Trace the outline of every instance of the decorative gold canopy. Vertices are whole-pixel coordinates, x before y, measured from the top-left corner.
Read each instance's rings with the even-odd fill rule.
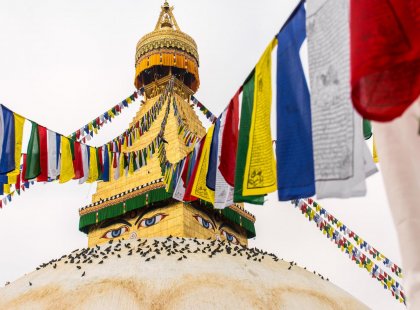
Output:
[[[180,77],[185,83],[189,87],[195,92],[199,86],[199,76],[198,72],[199,62],[199,58],[195,41],[188,35],[181,31],[172,12],[173,10],[166,0],[162,8],[154,31],[142,37],[139,41],[136,48],[135,63],[136,70],[135,79],[135,86],[139,88],[165,75],[167,71]]]

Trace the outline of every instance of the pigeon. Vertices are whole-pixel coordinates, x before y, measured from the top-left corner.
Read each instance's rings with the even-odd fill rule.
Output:
[[[102,260],[97,264],[103,264],[103,260]]]
[[[82,266],[76,266],[78,270],[79,269],[80,271],[81,267]]]
[[[85,270],[81,276],[82,277],[86,276],[85,275]]]
[[[32,284],[33,283],[29,282],[29,286],[32,286]]]

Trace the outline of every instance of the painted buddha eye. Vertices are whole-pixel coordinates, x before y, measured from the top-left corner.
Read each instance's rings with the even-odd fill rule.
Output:
[[[168,215],[160,213],[148,218],[146,218],[141,220],[138,226],[145,227],[149,227],[154,225],[158,223],[162,220]]]
[[[239,242],[238,238],[234,235],[229,233],[222,229],[221,232],[228,242],[230,242],[234,244],[239,244]]]
[[[102,237],[102,238],[111,239],[116,238],[120,236],[129,230],[129,227],[125,225],[116,229],[112,229],[107,231]]]
[[[201,216],[197,214],[193,216],[195,217],[194,218],[198,221],[200,225],[207,229],[213,229],[214,231],[214,225],[210,222],[201,217]]]

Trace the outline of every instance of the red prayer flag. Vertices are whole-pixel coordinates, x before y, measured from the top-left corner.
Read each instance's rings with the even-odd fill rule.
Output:
[[[392,0],[385,1],[381,0],[350,0],[351,10],[350,16],[351,48],[351,73],[352,99],[355,108],[364,118],[377,121],[389,121],[401,115],[416,99],[420,93],[420,20],[419,16],[420,8],[420,1]]]
[[[226,181],[230,186],[234,187],[236,159],[238,141],[239,133],[239,95],[242,90],[242,86],[230,101],[227,112],[225,124],[222,137],[221,145],[221,149],[220,162],[219,169]]]
[[[37,178],[38,183],[39,182],[47,182],[48,180],[48,155],[47,134],[47,130],[45,127],[38,125],[39,143],[39,152],[40,152],[39,156],[40,160],[40,169],[41,171]]]
[[[27,180],[25,178],[27,167],[27,154],[22,154],[23,158],[23,164],[21,176],[22,178],[22,182],[26,182]]]
[[[73,179],[79,179],[83,177],[84,177],[83,164],[83,159],[82,155],[81,144],[78,142],[74,142],[74,158],[73,162],[74,170],[75,175]]]

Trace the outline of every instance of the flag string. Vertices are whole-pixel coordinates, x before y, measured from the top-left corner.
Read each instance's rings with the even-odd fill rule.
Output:
[[[394,298],[402,303],[406,304],[406,297],[402,285],[388,274],[371,260],[367,255],[338,231],[331,226],[327,221],[323,219],[316,209],[312,207],[302,199],[292,201],[296,208],[300,210],[302,214],[310,221],[314,221],[316,225],[319,229],[330,241],[334,242],[341,251],[346,253],[350,259],[356,263],[359,267],[367,270],[371,276],[383,285],[383,288],[389,290]]]

